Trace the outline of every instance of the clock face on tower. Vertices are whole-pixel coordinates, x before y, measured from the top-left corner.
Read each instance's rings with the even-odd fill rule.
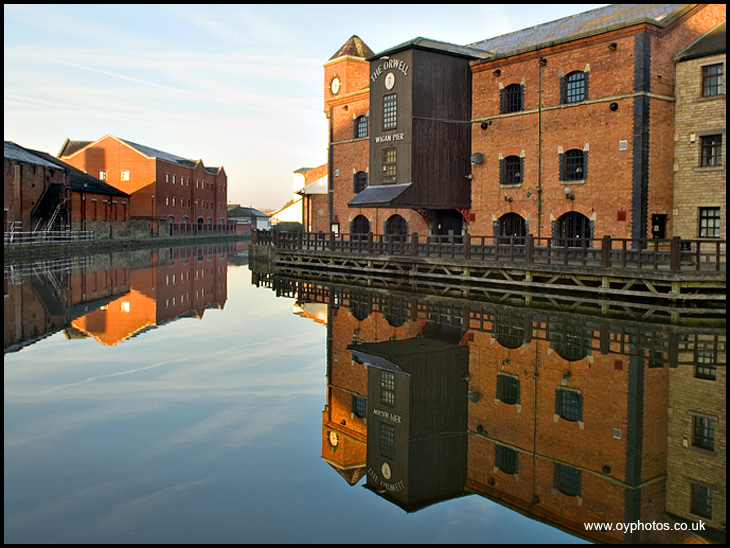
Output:
[[[331,80],[330,89],[332,94],[335,95],[340,91],[341,86],[341,82],[338,76],[336,76]]]

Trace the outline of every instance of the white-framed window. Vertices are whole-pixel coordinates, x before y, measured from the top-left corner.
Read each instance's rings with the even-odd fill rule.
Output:
[[[121,173],[120,179],[123,181],[129,181],[130,173],[128,170],[122,170]]]

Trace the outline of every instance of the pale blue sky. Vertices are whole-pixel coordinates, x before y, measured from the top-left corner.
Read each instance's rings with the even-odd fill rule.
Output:
[[[261,208],[278,208],[292,197],[293,171],[327,162],[327,125],[323,104],[323,64],[355,33],[376,53],[419,36],[462,45],[593,9],[603,4],[475,5],[340,5],[134,5],[4,4],[4,139],[56,155],[65,140],[94,140],[109,134],[214,166],[224,165],[229,178],[229,201]]]

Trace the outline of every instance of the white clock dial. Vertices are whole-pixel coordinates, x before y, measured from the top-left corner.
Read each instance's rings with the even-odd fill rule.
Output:
[[[393,87],[395,83],[395,78],[394,74],[391,72],[386,75],[386,76],[384,81],[386,89],[391,90]]]
[[[339,78],[337,77],[336,77],[332,79],[331,84],[331,92],[335,95],[340,91],[341,83]]]

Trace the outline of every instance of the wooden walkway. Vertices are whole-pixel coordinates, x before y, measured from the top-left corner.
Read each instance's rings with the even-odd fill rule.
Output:
[[[726,303],[725,242],[702,240],[653,240],[641,242],[603,238],[598,246],[586,240],[565,242],[547,239],[539,242],[534,237],[490,239],[470,236],[431,237],[421,242],[416,234],[409,237],[376,237],[364,235],[257,232],[254,237],[251,255],[253,264],[264,250],[269,251],[272,273],[285,276],[462,297],[478,300],[591,313],[648,321],[679,323],[725,322]]]

